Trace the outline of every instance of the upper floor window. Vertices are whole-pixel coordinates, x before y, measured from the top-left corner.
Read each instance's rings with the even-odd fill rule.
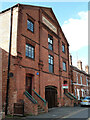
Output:
[[[48,35],[48,48],[51,50],[53,50],[53,37],[50,35]]]
[[[78,74],[76,74],[77,84],[78,82]]]
[[[49,55],[48,58],[49,56],[48,60],[49,64],[49,72],[53,73],[54,71],[54,67],[53,56]]]
[[[30,58],[34,59],[34,50],[35,48],[29,44],[26,44],[26,56]]]
[[[66,53],[65,52],[65,45],[66,44],[62,43],[62,52]]]
[[[31,20],[27,20],[27,29],[31,31],[32,32],[34,32],[34,24]]]
[[[86,84],[88,87],[88,80],[86,76]]]
[[[80,79],[82,85],[82,76],[80,76]]]
[[[63,61],[63,70],[66,71],[66,62]]]

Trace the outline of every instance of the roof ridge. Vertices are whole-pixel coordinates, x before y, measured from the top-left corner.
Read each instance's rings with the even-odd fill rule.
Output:
[[[27,6],[40,8],[53,9],[50,7],[45,7],[33,5],[24,4],[18,3],[6,9],[1,11],[0,14],[5,12],[11,9],[12,8],[22,5],[23,6]]]

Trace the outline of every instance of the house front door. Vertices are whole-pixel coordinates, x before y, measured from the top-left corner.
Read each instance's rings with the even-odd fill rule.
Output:
[[[26,78],[26,90],[31,96],[32,94],[32,76],[27,75]]]

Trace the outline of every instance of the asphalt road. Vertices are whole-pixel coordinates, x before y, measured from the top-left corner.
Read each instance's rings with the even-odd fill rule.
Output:
[[[49,109],[49,112],[47,113],[41,114],[37,116],[29,116],[24,119],[27,120],[25,119],[29,120],[61,120],[65,119],[68,120],[66,119],[71,120],[87,120],[88,118],[89,116],[90,118],[90,108],[84,107],[60,107],[62,108],[57,108]]]
[[[14,117],[10,117],[10,118],[7,117],[3,120],[13,120],[11,119],[16,120],[66,120],[64,119],[69,120],[87,120],[90,116],[90,107],[82,107],[76,106],[78,107],[58,107],[50,109],[49,108],[49,112],[48,113],[44,113],[40,114],[37,116],[33,116],[19,117],[19,118],[15,116]]]
[[[68,119],[66,118],[71,119],[81,119],[79,120],[83,119],[81,120],[85,119],[83,120],[89,120],[90,118],[90,107],[84,107],[84,108],[78,111],[75,111],[75,112],[61,118]]]

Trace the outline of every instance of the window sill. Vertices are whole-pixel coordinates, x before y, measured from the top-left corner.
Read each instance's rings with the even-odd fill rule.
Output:
[[[31,30],[27,29],[29,31],[34,34],[34,30],[33,33]]]
[[[27,56],[26,57],[27,59],[31,59],[31,60],[35,61],[35,58],[31,58]]]
[[[49,72],[49,73],[54,75],[54,72]]]
[[[65,72],[67,72],[67,70],[62,70]]]
[[[65,54],[65,52],[63,50],[62,52]]]
[[[49,51],[54,52],[54,51],[48,48]]]

